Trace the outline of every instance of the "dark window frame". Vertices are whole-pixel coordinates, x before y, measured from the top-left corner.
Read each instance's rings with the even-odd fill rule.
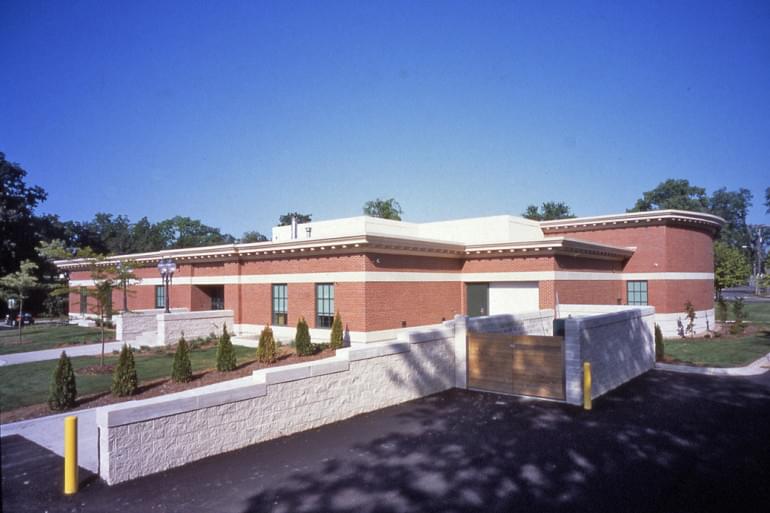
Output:
[[[315,304],[316,322],[315,324],[317,328],[331,328],[335,314],[335,302],[334,283],[317,283],[315,286]]]
[[[649,303],[649,295],[648,280],[633,280],[626,282],[626,286],[627,304],[635,306],[647,306]]]
[[[287,284],[272,284],[271,289],[271,307],[272,311],[271,316],[272,324],[276,326],[284,326],[288,325],[288,289]]]
[[[161,308],[165,308],[166,297],[165,296],[165,285],[155,285],[155,308],[157,309]]]

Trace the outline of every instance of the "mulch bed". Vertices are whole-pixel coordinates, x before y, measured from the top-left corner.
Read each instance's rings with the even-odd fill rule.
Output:
[[[110,392],[105,392],[78,397],[77,406],[69,411],[73,411],[133,400],[138,400],[168,394],[247,376],[251,375],[253,371],[264,368],[280,366],[321,359],[334,356],[335,350],[325,349],[313,355],[300,357],[290,347],[279,348],[278,360],[272,364],[262,364],[253,359],[241,364],[232,372],[220,372],[213,369],[208,369],[194,374],[192,381],[185,383],[176,383],[167,378],[140,382],[137,393],[129,397],[113,397]],[[59,412],[52,412],[45,403],[22,407],[1,413],[2,423],[6,423],[35,418],[53,414]],[[92,369],[89,367],[77,370],[80,375],[84,369]]]

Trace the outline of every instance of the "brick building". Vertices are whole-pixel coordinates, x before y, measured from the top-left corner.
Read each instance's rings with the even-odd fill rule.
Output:
[[[268,322],[281,340],[291,340],[299,315],[308,319],[313,337],[324,338],[335,312],[340,312],[354,342],[388,339],[401,328],[440,323],[458,314],[485,315],[553,308],[565,305],[650,305],[656,307],[656,320],[667,334],[674,334],[684,318],[684,303],[689,300],[696,307],[698,331],[714,325],[713,242],[724,220],[716,216],[686,211],[667,210],[537,222],[514,216],[498,216],[427,223],[409,223],[365,217],[357,217],[273,228],[272,241],[163,251],[112,257],[111,261],[134,261],[139,281],[131,285],[128,303],[131,310],[161,308],[167,300],[156,265],[161,258],[173,258],[177,267],[170,293],[170,306],[192,310],[231,309],[237,334],[257,333]],[[68,274],[72,288],[92,285],[87,260],[57,261]],[[70,317],[88,316],[93,308],[85,294],[72,293],[70,297]],[[122,291],[114,290],[113,305],[122,305]]]

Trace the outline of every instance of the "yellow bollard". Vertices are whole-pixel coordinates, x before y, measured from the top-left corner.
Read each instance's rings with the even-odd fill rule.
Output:
[[[592,386],[591,367],[590,362],[583,362],[583,404],[585,410],[591,410],[592,408],[591,390]]]
[[[78,475],[77,452],[77,416],[69,416],[65,418],[64,477],[64,495],[70,495],[75,494],[78,490]]]

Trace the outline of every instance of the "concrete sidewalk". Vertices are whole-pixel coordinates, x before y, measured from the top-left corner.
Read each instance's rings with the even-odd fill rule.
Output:
[[[95,408],[91,408],[12,423],[0,425],[0,437],[19,435],[63,457],[64,453],[63,441],[64,437],[64,421],[65,417],[73,415],[78,417],[78,465],[97,474],[98,467],[98,435],[96,423]]]
[[[45,350],[8,354],[0,356],[0,366],[20,364],[40,361],[55,360],[59,358],[62,351],[66,351],[67,355],[71,357],[97,355],[101,354],[101,342],[94,344],[86,344]],[[105,354],[111,353],[114,350],[120,350],[124,342],[116,341],[115,342],[105,342]]]

